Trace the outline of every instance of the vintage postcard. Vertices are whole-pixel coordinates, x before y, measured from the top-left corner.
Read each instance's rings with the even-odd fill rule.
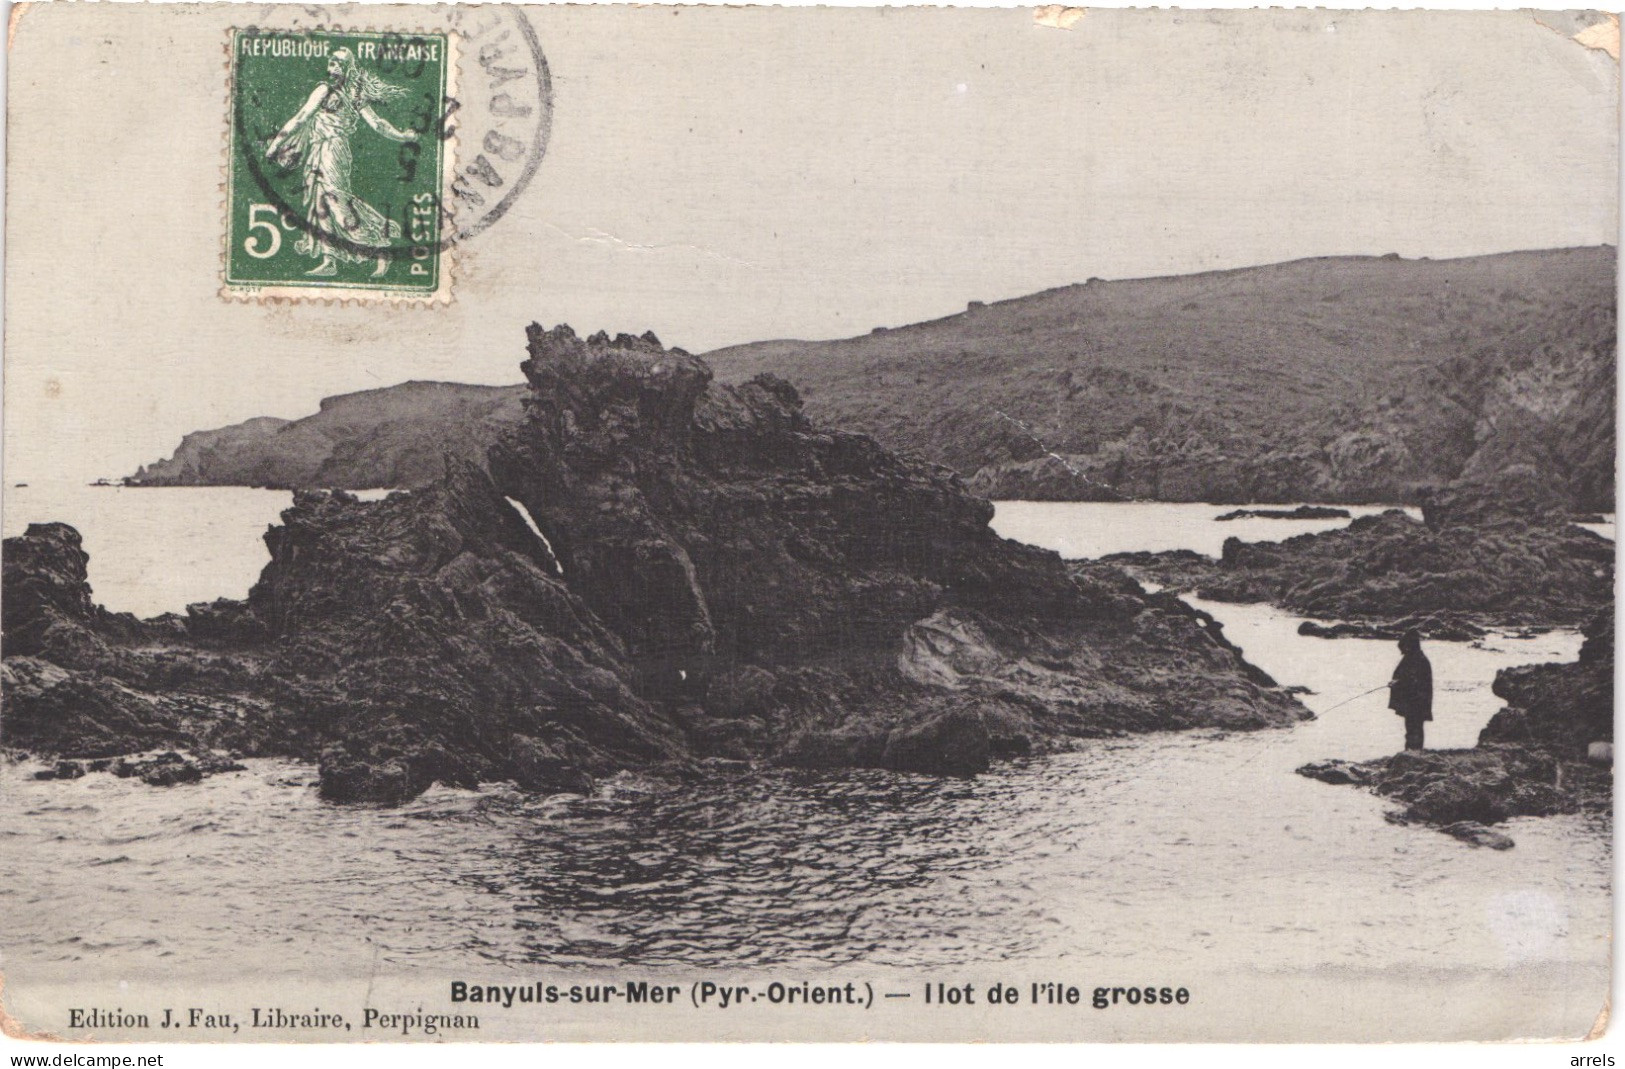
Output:
[[[13,1040],[163,1043],[789,1040],[1362,1042],[1586,1039],[1608,1027],[1612,942],[1618,18],[1600,12],[99,4],[16,5],[8,23],[0,830],[0,1007]]]

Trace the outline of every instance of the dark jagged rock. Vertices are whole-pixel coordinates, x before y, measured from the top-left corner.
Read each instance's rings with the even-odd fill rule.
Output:
[[[183,761],[161,765],[141,774],[139,778],[148,785],[166,787],[180,784],[200,782],[202,778],[202,771],[197,765]]]
[[[91,604],[82,554],[69,528],[36,529],[6,543],[7,742],[47,753],[105,757],[164,747],[196,755],[214,749],[320,760],[320,794],[331,801],[397,805],[437,783],[465,787],[506,779],[534,791],[591,791],[594,779],[629,768],[692,774],[704,758],[975,774],[994,757],[1044,751],[1090,735],[1203,726],[1247,729],[1289,724],[1309,713],[1226,641],[1215,621],[1105,565],[1068,570],[1054,554],[1000,539],[988,526],[993,510],[947,470],[890,455],[868,438],[811,425],[792,386],[768,375],[738,387],[716,387],[704,362],[649,336],[593,336],[531,328],[525,417],[482,468],[450,457],[440,485],[367,503],[339,491],[302,492],[265,537],[272,558],[245,602],[216,601],[145,623],[103,614]],[[210,771],[193,759],[157,773],[174,781]]]
[[[86,773],[86,769],[82,763],[75,761],[58,761],[53,768],[36,771],[34,775],[36,779],[45,780],[57,779],[68,780],[82,778]]]
[[[1455,506],[1432,510],[1426,523],[1397,510],[1358,519],[1338,530],[1298,536],[1278,543],[1249,543],[1227,538],[1219,560],[1188,552],[1123,554],[1105,558],[1174,589],[1225,602],[1267,602],[1298,615],[1341,621],[1386,632],[1410,625],[1433,637],[1453,638],[1481,628],[1576,626],[1612,604],[1614,543],[1570,523],[1560,514]]]
[[[1545,815],[1572,810],[1575,805],[1556,788],[1557,764],[1550,756],[1525,750],[1481,746],[1470,750],[1402,751],[1386,759],[1370,785],[1379,794],[1403,803],[1403,819],[1442,826],[1464,820],[1493,824],[1521,815]]]
[[[537,793],[569,793],[589,795],[594,791],[594,779],[544,743],[523,736],[515,738],[512,758],[515,783],[523,789]]]
[[[266,537],[273,556],[246,602],[194,606],[177,637],[170,619],[105,636],[76,602],[74,622],[99,643],[96,656],[75,655],[73,670],[32,655],[5,658],[7,745],[85,755],[115,755],[166,746],[195,751],[221,744],[250,754],[284,754],[322,761],[322,796],[334,800],[397,804],[437,781],[463,785],[511,777],[514,737],[543,738],[580,776],[686,758],[678,731],[632,691],[621,643],[558,581],[554,563],[515,511],[477,470],[465,469],[443,488],[366,503],[341,493],[302,493]],[[51,547],[67,544],[58,530],[6,540],[6,562],[34,560],[42,554],[28,543],[43,536]],[[83,553],[59,555],[66,590],[83,581]]]
[[[1029,460],[1004,462],[981,467],[968,476],[967,486],[973,493],[994,500],[1069,502],[1121,502],[1131,500],[1128,492],[1115,486],[1112,481],[1118,475],[1118,456],[1065,456],[1046,454]]]
[[[94,763],[120,778],[137,778],[151,786],[168,786],[198,782],[207,776],[244,770],[245,766],[230,758],[209,752],[196,752],[185,756],[172,750],[152,756],[141,756]]]
[[[1215,517],[1216,521],[1222,522],[1250,518],[1301,520],[1349,519],[1352,515],[1348,510],[1334,507],[1302,505],[1292,509],[1247,508],[1234,510]]]
[[[801,732],[789,738],[775,758],[779,764],[791,767],[814,769],[832,769],[852,767],[883,768],[888,733],[877,727],[857,723]]]
[[[198,743],[198,736],[186,726],[181,707],[185,699],[169,699],[136,689],[101,671],[68,669],[34,656],[7,656],[0,671],[4,705],[4,736],[6,745],[42,753],[71,754],[86,757],[110,757],[161,746],[185,746]],[[105,656],[110,668],[116,660],[111,651]],[[76,659],[83,658],[82,646],[76,652]]]
[[[759,724],[767,757],[812,766],[886,764],[893,733],[953,712],[944,724],[986,723],[991,748],[1014,752],[1082,735],[1217,723],[1255,727],[1290,721],[1304,712],[1220,639],[1212,623],[1173,599],[1149,598],[1116,568],[1069,576],[1056,555],[999,539],[988,527],[992,509],[943,469],[895,458],[866,437],[818,428],[805,418],[796,389],[769,375],[735,387],[716,387],[703,360],[638,339],[579,339],[569,328],[532,328],[525,373],[533,388],[526,422],[492,454],[492,477],[525,506],[558,558],[564,581],[625,640],[642,695],[684,711],[690,742],[703,754],[728,737],[727,757],[751,751],[749,726],[725,730],[718,720]],[[890,751],[902,763],[911,748],[900,741]]]
[[[185,619],[175,621],[182,626],[182,634],[196,641],[205,642],[211,641],[228,646],[250,646],[265,642],[269,637],[264,622],[242,602],[225,599],[218,599],[212,602],[188,604]]]
[[[1030,752],[1031,741],[1023,735],[998,739],[989,730],[988,719],[975,709],[954,708],[909,724],[888,729],[875,724],[847,724],[833,729],[809,731],[791,738],[778,755],[778,762],[787,766],[818,769],[865,767],[938,775],[971,776],[987,770],[993,758],[1015,756]]]
[[[1430,529],[1445,529],[1467,525],[1499,526],[1511,518],[1533,519],[1550,523],[1573,522],[1567,494],[1533,464],[1517,464],[1474,479],[1461,480],[1429,493],[1422,503],[1423,520]]]
[[[522,386],[499,387],[413,381],[390,387],[324,398],[317,414],[291,421],[264,416],[228,427],[187,434],[171,457],[143,467],[124,481],[131,486],[234,485],[302,489],[419,488],[442,480],[448,451],[458,461],[483,467],[487,449],[521,414]]]
[[[3,608],[3,655],[34,655],[50,647],[50,634],[55,629],[90,626],[97,618],[85,567],[88,557],[84,552],[78,532],[63,523],[30,524],[25,536],[9,545],[3,563],[6,596]]]
[[[1599,613],[1584,629],[1584,640],[1577,662],[1512,667],[1498,671],[1492,691],[1508,704],[1492,718],[1481,734],[1481,741],[1538,747],[1576,761],[1585,756],[1591,743],[1614,741],[1614,620],[1611,610]]]
[[[1404,806],[1392,815],[1398,822],[1431,824],[1472,843],[1504,849],[1512,842],[1498,833],[1476,830],[1517,816],[1543,816],[1583,809],[1604,815],[1610,810],[1612,795],[1611,768],[1597,768],[1586,760],[1590,743],[1612,739],[1613,687],[1613,620],[1607,612],[1588,625],[1580,658],[1576,663],[1534,665],[1502,669],[1494,684],[1494,692],[1509,703],[1481,732],[1478,746],[1470,750],[1406,751],[1368,762],[1323,761],[1299,767],[1299,774],[1327,782],[1363,786]]]
[[[1475,846],[1480,846],[1498,850],[1512,849],[1516,844],[1511,837],[1473,821],[1463,821],[1443,826],[1440,830],[1444,833]]]
[[[510,778],[514,736],[540,739],[586,775],[682,758],[686,750],[670,722],[633,693],[621,643],[561,581],[548,550],[481,472],[466,467],[442,487],[365,504],[343,494],[302,494],[266,538],[273,556],[247,602],[274,637],[269,669],[300,684],[302,713],[324,736],[337,740],[322,751],[323,795],[329,799],[390,802],[414,795],[434,781],[470,786],[484,780]]]
[[[4,602],[0,607],[0,653],[5,657],[38,655],[66,667],[93,664],[105,655],[107,639],[130,634],[137,626],[133,617],[109,613],[93,602],[85,566],[87,560],[78,531],[64,523],[31,524],[22,538],[8,539],[3,561]]]

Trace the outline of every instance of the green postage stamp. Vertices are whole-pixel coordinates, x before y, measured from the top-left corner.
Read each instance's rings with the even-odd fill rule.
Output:
[[[230,138],[224,266],[227,295],[252,298],[354,298],[435,302],[449,299],[447,197],[450,186],[454,131],[449,120],[455,74],[454,34],[233,29],[230,42]]]

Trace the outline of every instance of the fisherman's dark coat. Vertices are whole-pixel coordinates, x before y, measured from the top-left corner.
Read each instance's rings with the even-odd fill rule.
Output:
[[[1420,649],[1406,651],[1395,670],[1391,687],[1389,707],[1398,715],[1410,719],[1432,721],[1433,680],[1430,661]]]

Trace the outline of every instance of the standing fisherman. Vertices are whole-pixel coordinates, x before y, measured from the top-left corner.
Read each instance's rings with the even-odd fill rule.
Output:
[[[1423,736],[1425,722],[1432,720],[1432,705],[1433,689],[1431,664],[1422,651],[1420,634],[1412,629],[1398,641],[1402,656],[1390,682],[1390,708],[1405,720],[1406,729],[1405,746],[1407,750],[1424,750]]]
[[[391,141],[406,143],[419,140],[417,131],[397,127],[375,112],[377,104],[407,95],[406,89],[386,82],[359,66],[350,48],[338,48],[329,59],[326,80],[316,85],[301,108],[264,147],[270,161],[285,165],[300,164],[303,169],[303,204],[309,228],[294,245],[297,251],[320,261],[306,275],[328,277],[338,275],[337,262],[363,263],[377,256],[373,278],[385,273],[390,263],[381,252],[399,235],[400,225],[355,193],[352,183],[354,156],[352,138],[361,122]]]

